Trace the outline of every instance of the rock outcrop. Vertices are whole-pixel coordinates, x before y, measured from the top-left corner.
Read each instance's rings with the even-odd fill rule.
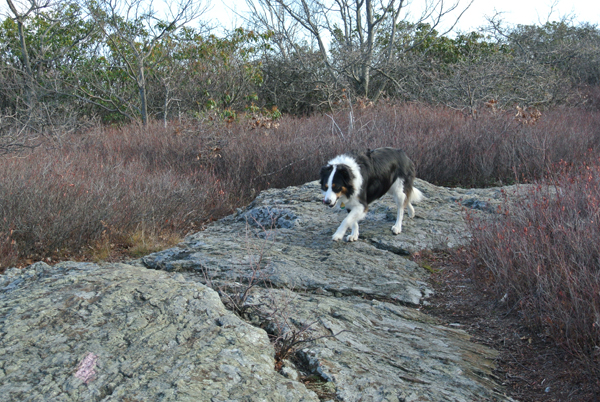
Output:
[[[246,323],[224,308],[216,292],[205,286],[185,280],[182,276],[120,264],[99,265],[83,263],[63,263],[53,267],[38,263],[16,275],[13,271],[4,276],[0,304],[0,394],[3,400],[18,401],[223,401],[227,400],[288,401],[317,401],[316,395],[300,383],[291,381],[273,372],[273,349],[265,332]]]
[[[401,235],[391,235],[396,209],[388,196],[373,205],[361,226],[361,235],[357,243],[331,242],[331,236],[346,212],[330,210],[321,204],[318,183],[262,192],[251,205],[189,237],[177,247],[145,257],[129,264],[62,263],[52,267],[39,262],[23,270],[11,269],[0,280],[0,393],[9,400],[74,400],[306,401],[329,400],[352,401],[460,401],[507,400],[492,374],[495,351],[471,342],[464,331],[442,325],[419,310],[432,292],[427,283],[428,273],[405,256],[421,249],[443,249],[467,242],[463,208],[478,213],[492,213],[501,199],[501,189],[467,190],[440,188],[419,180],[415,183],[427,198],[416,206],[416,218],[406,219]],[[275,364],[275,352],[265,330],[269,331],[278,348],[287,344],[288,359]],[[244,313],[245,321],[226,309],[218,295],[211,287],[219,291],[226,301]],[[299,372],[313,376],[301,383]]]

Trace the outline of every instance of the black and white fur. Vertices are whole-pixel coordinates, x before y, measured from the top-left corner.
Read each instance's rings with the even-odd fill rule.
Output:
[[[422,193],[412,185],[415,177],[415,167],[413,163],[402,150],[391,148],[380,148],[361,153],[356,152],[340,155],[329,161],[327,165],[322,167],[320,174],[320,184],[324,195],[323,203],[331,207],[344,203],[349,215],[343,220],[332,238],[335,242],[341,240],[348,229],[351,228],[351,234],[345,239],[350,242],[358,240],[359,230],[358,222],[365,217],[369,205],[387,193],[392,195],[398,207],[396,221],[392,228],[392,233],[397,234],[401,232],[404,212],[404,208],[408,208],[409,217],[413,217],[415,213],[412,203],[418,203],[422,198]]]

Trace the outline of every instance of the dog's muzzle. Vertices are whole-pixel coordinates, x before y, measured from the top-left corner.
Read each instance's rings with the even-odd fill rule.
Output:
[[[337,199],[330,199],[324,198],[323,201],[324,204],[326,205],[330,208],[334,207],[337,201]]]

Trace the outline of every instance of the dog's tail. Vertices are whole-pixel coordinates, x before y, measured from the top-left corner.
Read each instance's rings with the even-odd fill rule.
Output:
[[[423,200],[424,197],[421,191],[414,187],[413,187],[408,200],[409,203],[414,204],[418,203]]]

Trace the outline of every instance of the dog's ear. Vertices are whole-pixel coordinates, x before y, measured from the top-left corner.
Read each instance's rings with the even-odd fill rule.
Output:
[[[323,166],[320,171],[321,184],[326,183],[333,169],[333,166],[329,165],[325,165],[327,166]]]
[[[353,176],[350,170],[347,166],[343,165],[339,165],[338,167],[338,171],[339,171],[343,181],[345,187],[349,187],[352,184]]]

